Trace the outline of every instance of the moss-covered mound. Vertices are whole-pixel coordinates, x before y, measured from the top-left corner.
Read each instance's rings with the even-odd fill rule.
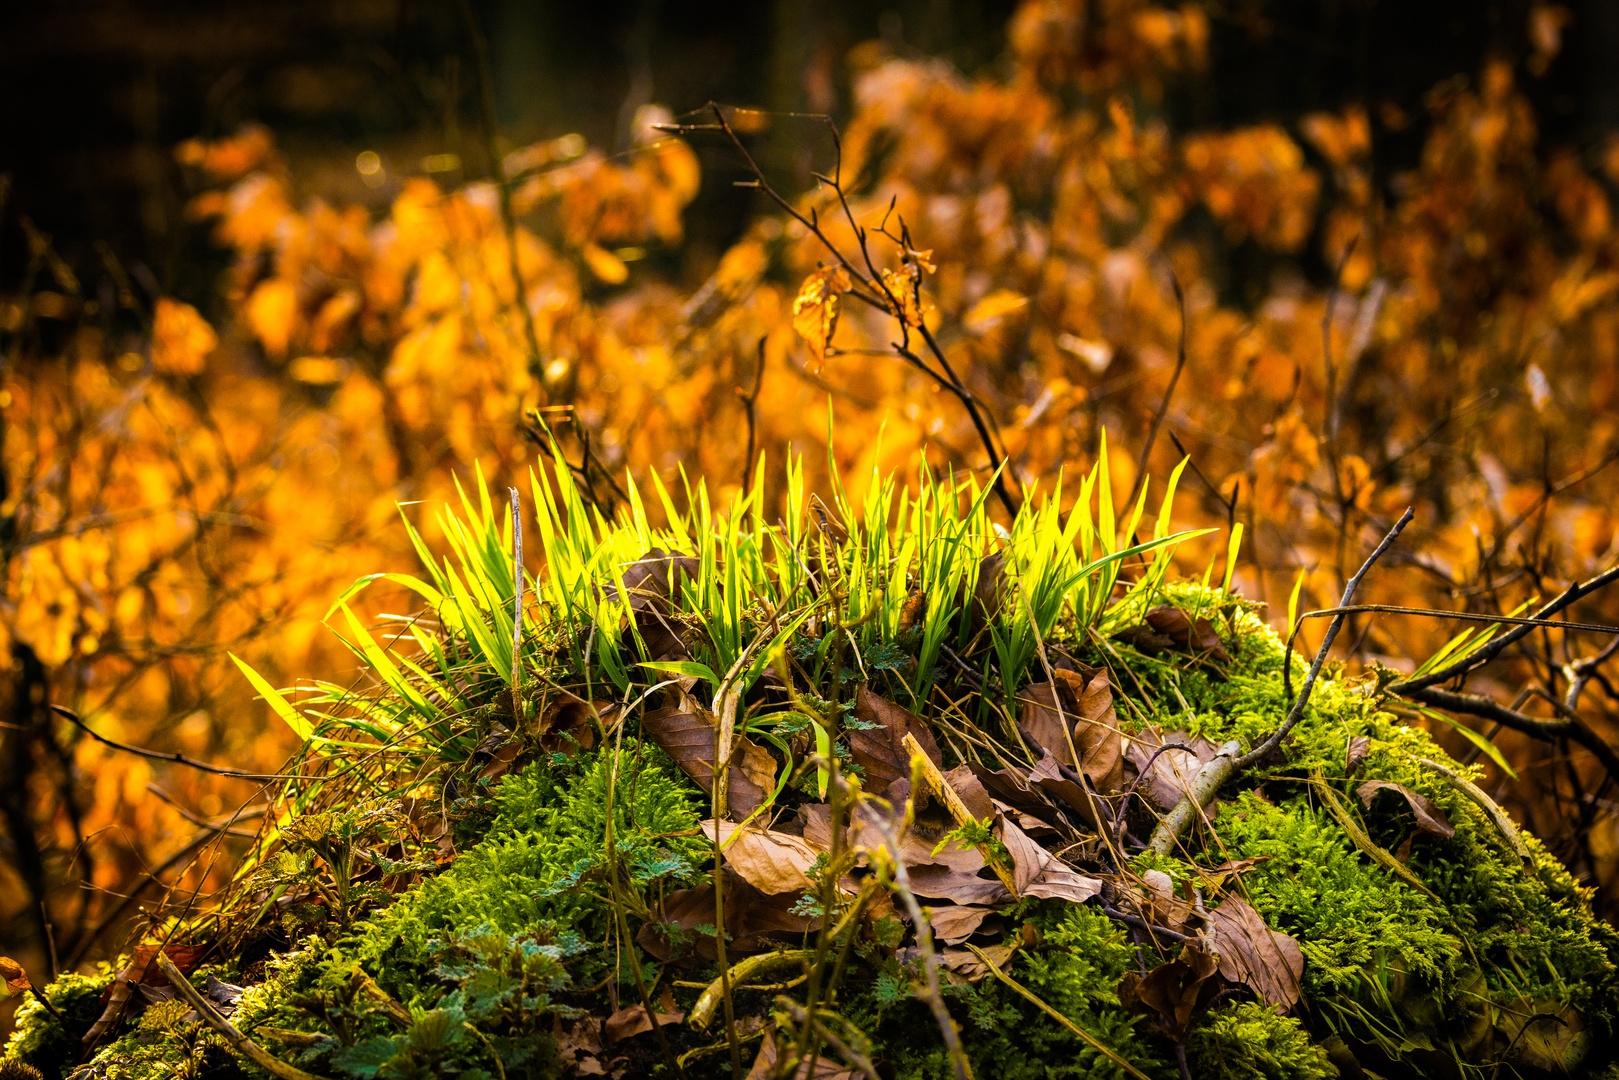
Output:
[[[1423,730],[1403,723],[1377,677],[1317,680],[1301,720],[1275,755],[1243,766],[1178,836],[1160,825],[1211,763],[1240,754],[1276,730],[1307,680],[1251,604],[1210,583],[1168,581],[1171,497],[1148,522],[1144,499],[1116,517],[1106,471],[1089,476],[1065,518],[1060,490],[1003,528],[990,522],[977,486],[922,476],[914,497],[874,479],[862,502],[806,500],[797,469],[789,468],[783,517],[771,524],[755,498],[713,514],[700,486],[683,513],[658,489],[665,528],[653,529],[636,490],[613,522],[584,504],[566,473],[534,483],[544,572],[515,587],[511,519],[484,496],[442,519],[453,550],[440,561],[419,543],[428,578],[388,575],[423,598],[426,611],[378,638],[342,604],[334,624],[375,678],[371,694],[315,682],[292,703],[261,687],[308,742],[252,855],[216,910],[160,925],[126,959],[97,975],[67,975],[44,991],[61,1020],[30,1002],[5,1053],[51,1076],[569,1077],[574,1076],[1058,1077],[1615,1076],[1619,943],[1564,868],[1519,832]]]

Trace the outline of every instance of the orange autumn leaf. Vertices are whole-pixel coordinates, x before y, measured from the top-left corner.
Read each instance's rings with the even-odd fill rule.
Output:
[[[252,292],[246,306],[246,316],[249,325],[269,356],[280,359],[286,355],[295,327],[297,312],[297,297],[295,288],[289,281],[272,279],[260,283]]]
[[[152,359],[154,369],[163,374],[178,375],[195,375],[203,370],[206,359],[218,345],[218,336],[193,306],[164,297],[157,301],[154,316]]]
[[[9,995],[15,995],[31,989],[31,983],[23,966],[9,957],[0,956],[0,981],[3,981],[6,990]]]
[[[588,243],[581,248],[581,257],[594,276],[603,283],[611,285],[621,284],[627,280],[629,273],[628,267],[619,257],[594,243]]]
[[[835,332],[839,315],[840,296],[852,288],[848,272],[841,265],[821,267],[805,279],[793,303],[792,320],[794,328],[808,345],[813,356],[818,360],[824,360]]]

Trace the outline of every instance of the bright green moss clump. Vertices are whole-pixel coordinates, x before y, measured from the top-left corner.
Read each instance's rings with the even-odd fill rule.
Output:
[[[49,1077],[65,1062],[76,1060],[80,1051],[76,1039],[62,1028],[37,1001],[30,997],[16,1011],[16,1029],[5,1048],[5,1055],[36,1067]],[[57,1011],[79,1030],[87,1029],[99,1014],[98,999],[114,977],[109,972],[90,976],[67,972],[46,988],[45,994]]]
[[[572,928],[589,940],[604,940],[607,934],[608,910],[598,878],[604,863],[607,788],[613,753],[587,754],[537,763],[503,780],[494,791],[495,818],[481,841],[458,856],[445,873],[429,878],[358,928],[355,956],[372,962],[386,955],[394,961],[426,955],[430,942],[448,931],[486,925],[510,934],[544,923]],[[634,886],[643,887],[660,880],[676,887],[694,880],[708,844],[696,832],[696,793],[657,747],[627,739],[620,751],[613,825],[617,858]]]
[[[1188,1056],[1195,1076],[1216,1076],[1228,1080],[1333,1080],[1341,1074],[1328,1058],[1327,1052],[1313,1041],[1298,1019],[1278,1016],[1273,1009],[1257,1003],[1239,1003],[1214,1012],[1189,1041]]]

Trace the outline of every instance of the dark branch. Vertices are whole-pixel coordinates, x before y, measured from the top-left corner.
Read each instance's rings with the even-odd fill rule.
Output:
[[[260,781],[269,781],[298,777],[287,774],[262,774],[229,769],[194,760],[178,753],[167,753],[117,742],[94,731],[73,711],[58,705],[52,704],[48,707],[57,714],[67,719],[96,741],[117,750],[149,759],[182,765],[202,771],[227,777]]]
[[[1412,692],[1446,682],[1458,677],[1486,663],[1534,630],[1537,625],[1523,625],[1505,633],[1439,671],[1389,686],[1390,692],[1410,697]],[[1619,579],[1619,567],[1615,567],[1583,583],[1576,583],[1533,614],[1532,618],[1537,624],[1592,593]]]
[[[1146,480],[1148,460],[1163,420],[1168,411],[1174,393],[1187,359],[1187,320],[1184,294],[1178,279],[1171,271],[1171,279],[1180,317],[1180,328],[1177,361],[1159,407],[1153,417],[1137,463],[1136,476],[1129,496],[1123,505],[1127,508],[1133,506]]]
[[[1235,761],[1235,770],[1241,770],[1261,761],[1277,748],[1303,716],[1315,682],[1328,654],[1331,645],[1347,616],[1347,612],[1339,612],[1329,625],[1326,636],[1312,663],[1304,684],[1291,711],[1281,726],[1256,748]],[[1413,508],[1408,507],[1391,529],[1347,584],[1339,608],[1349,607],[1355,592],[1364,576],[1393,543],[1414,516]],[[1292,655],[1290,647],[1284,662],[1284,673],[1291,664]]]

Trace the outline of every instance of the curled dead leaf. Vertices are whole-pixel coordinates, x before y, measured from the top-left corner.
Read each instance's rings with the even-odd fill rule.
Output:
[[[1292,1008],[1300,998],[1304,959],[1299,943],[1291,936],[1269,928],[1260,914],[1240,896],[1232,895],[1208,914],[1207,940],[1218,957],[1220,974],[1229,981],[1247,986],[1263,999],[1286,1010]]]
[[[949,982],[957,985],[978,983],[991,975],[990,963],[1004,971],[1015,950],[1014,946],[1001,944],[983,948],[980,955],[964,948],[944,948],[940,955],[941,965]]]
[[[956,793],[963,804],[975,819],[982,821],[990,817],[994,811],[993,803],[987,790],[969,765],[962,764],[944,774],[945,780]]]
[[[1158,966],[1144,976],[1128,973],[1121,982],[1118,992],[1120,1001],[1126,1008],[1149,1015],[1156,1014],[1167,1035],[1174,1041],[1183,1041],[1191,1022],[1197,1014],[1210,1003],[1219,989],[1219,980],[1214,978],[1218,970],[1217,959],[1195,943],[1188,943],[1176,959]]]
[[[592,749],[596,744],[599,722],[603,727],[612,723],[617,713],[617,703],[604,700],[588,702],[570,693],[551,702],[541,714],[538,725],[538,734],[541,746],[549,752],[560,752],[571,755],[581,749]]]
[[[806,874],[823,851],[802,838],[788,833],[753,827],[740,827],[726,821],[716,822],[711,819],[702,823],[703,832],[712,839],[717,836],[723,848],[725,863],[752,886],[768,895],[801,894],[813,888],[815,884]]]
[[[1082,770],[1101,794],[1109,794],[1120,789],[1123,773],[1123,744],[1114,707],[1110,682],[1105,668],[1075,671],[1055,670],[1057,683],[1047,682],[1028,685],[1019,696],[1021,729],[1043,750],[1052,754],[1061,763]],[[1064,719],[1072,728],[1065,733]],[[1061,693],[1060,715],[1057,694]],[[1073,759],[1076,750],[1080,760]]]
[[[1360,768],[1370,750],[1371,740],[1365,736],[1353,736],[1348,741],[1346,753],[1346,776],[1353,776]]]
[[[985,920],[996,914],[994,908],[986,905],[941,905],[926,909],[929,924],[935,937],[940,941],[950,945],[958,944],[978,933]]]
[[[626,565],[623,570],[623,583],[636,626],[653,660],[660,661],[688,659],[691,652],[684,637],[684,627],[672,619],[674,608],[671,600],[680,594],[683,580],[696,578],[699,561],[692,557],[668,553],[655,546],[640,558]],[[607,598],[617,597],[615,586],[603,591]],[[693,683],[683,679],[682,686],[689,691]]]
[[[651,1031],[653,1027],[652,1016],[644,1005],[637,1004],[620,1009],[607,1018],[603,1026],[603,1032],[609,1042],[618,1042]],[[656,1019],[659,1027],[679,1024],[685,1019],[685,1013],[679,1010],[671,1012],[656,1012]]]
[[[996,834],[1006,848],[1012,862],[1012,879],[1019,897],[1028,896],[1082,903],[1098,894],[1102,887],[1102,881],[1075,871],[1038,844],[1016,825],[1003,817],[996,824]]]
[[[134,947],[130,960],[103,993],[101,1000],[103,1011],[82,1038],[84,1047],[93,1047],[122,1017],[136,986],[166,987],[170,981],[155,962],[160,948],[158,944],[145,944]],[[183,974],[195,968],[206,951],[206,946],[172,943],[161,947],[162,951]]]
[[[13,995],[23,993],[32,987],[24,968],[20,963],[6,956],[0,956],[0,978],[3,982],[8,995]]]
[[[1206,657],[1221,663],[1229,663],[1230,657],[1212,623],[1207,618],[1193,616],[1185,610],[1162,604],[1145,613],[1143,623],[1120,632],[1114,636],[1147,654],[1173,650]]]
[[[1444,813],[1440,810],[1426,797],[1402,785],[1390,781],[1370,780],[1358,786],[1356,791],[1364,806],[1369,809],[1377,794],[1382,791],[1394,791],[1403,797],[1416,817],[1418,828],[1427,833],[1449,839],[1454,837],[1456,830]]]
[[[838,320],[841,294],[849,292],[852,286],[850,276],[843,267],[835,265],[821,268],[809,275],[802,284],[793,304],[792,322],[795,329],[804,340],[817,360],[823,360],[831,344]]]
[[[858,1080],[859,1075],[824,1052],[817,1057],[812,1076],[810,1062],[805,1058],[793,1075],[792,1080]],[[774,1030],[767,1030],[758,1054],[745,1080],[773,1080],[777,1077],[780,1052],[778,1048]]]
[[[717,719],[714,714],[682,692],[679,704],[647,712],[643,717],[642,730],[679,765],[683,772],[704,791],[712,792]],[[777,765],[769,753],[746,738],[734,740],[730,767],[726,771],[727,807],[732,817],[740,821],[760,807],[775,789]]]
[[[873,692],[863,683],[855,693],[855,718],[863,723],[877,726],[850,730],[848,737],[851,758],[866,772],[868,791],[883,791],[896,780],[908,778],[910,774],[909,755],[903,745],[904,736],[911,733],[933,764],[942,766],[942,757],[932,734],[922,720],[900,706]]]
[[[801,941],[803,935],[819,927],[819,920],[792,913],[791,908],[797,898],[794,894],[767,895],[754,888],[728,867],[722,875],[725,887],[724,905],[728,955],[743,955]],[[662,962],[693,954],[701,962],[712,963],[718,958],[713,939],[716,909],[714,884],[668,893],[654,911],[654,918],[643,925],[637,935],[637,943]]]

